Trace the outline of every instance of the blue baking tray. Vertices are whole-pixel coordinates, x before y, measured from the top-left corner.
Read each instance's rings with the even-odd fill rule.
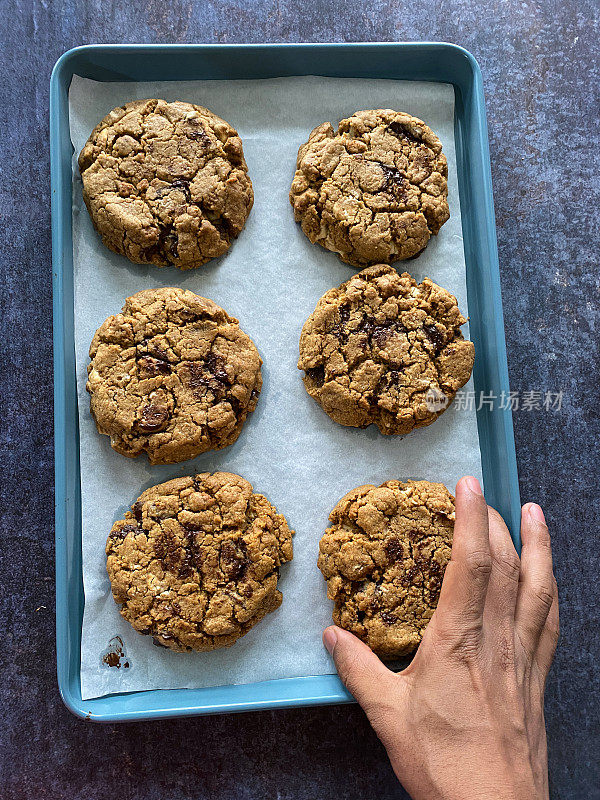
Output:
[[[470,315],[470,335],[476,346],[474,377],[476,397],[481,391],[499,396],[509,389],[482,76],[475,58],[463,48],[447,43],[355,43],[349,44],[185,45],[90,45],[69,50],[57,62],[52,73],[50,90],[51,190],[53,262],[56,574],[57,668],[60,693],[69,710],[87,720],[111,722],[349,702],[353,700],[336,675],[310,676],[208,688],[159,690],[118,694],[82,701],[80,686],[80,647],[84,600],[82,579],[80,473],[74,337],[74,302],[72,242],[72,146],[69,133],[68,92],[73,74],[99,81],[254,79],[304,75],[450,82],[455,88],[455,136]],[[477,415],[486,498],[504,517],[519,549],[520,503],[511,412],[496,405],[492,410],[484,405]]]

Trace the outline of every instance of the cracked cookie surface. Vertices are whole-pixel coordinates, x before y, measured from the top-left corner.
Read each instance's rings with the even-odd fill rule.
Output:
[[[91,396],[90,408],[99,432],[110,436],[112,448],[125,456],[134,457],[146,452],[151,464],[175,463],[192,458],[208,450],[218,450],[235,442],[249,413],[255,409],[262,385],[261,360],[254,343],[240,328],[238,322],[212,301],[177,287],[141,291],[127,299],[121,313],[109,317],[97,331],[90,345],[87,388]]]
[[[447,197],[447,164],[439,139],[424,122],[407,114],[387,109],[360,111],[339,123],[337,131],[327,122],[312,130],[307,142],[299,148],[296,171],[290,192],[295,218],[310,241],[338,254],[344,262],[359,268],[375,263],[388,263],[414,257],[424,249],[431,235],[437,234],[449,217]]]
[[[446,409],[458,390],[470,377],[474,360],[474,345],[463,338],[460,328],[466,321],[459,311],[455,297],[426,277],[419,286],[408,273],[399,274],[392,266],[375,264],[324,295],[302,328],[298,368],[306,372],[303,380],[307,391],[333,420],[343,425],[363,428],[375,423],[382,434],[405,434],[414,428],[429,425]]]
[[[354,633],[383,658],[397,658],[415,650],[437,605],[445,568],[450,558],[454,523],[454,498],[443,484],[424,481],[400,481],[390,480],[377,487],[368,484],[352,490],[341,499],[330,514],[332,525],[321,538],[318,565],[326,580],[328,597],[334,601],[333,619],[336,624]]]
[[[149,99],[132,102],[114,109],[95,127],[79,157],[79,167],[83,183],[83,197],[95,227],[107,247],[137,263],[150,263],[160,266],[171,264],[183,269],[199,267],[213,258],[223,255],[242,230],[253,203],[252,183],[248,175],[241,140],[234,128],[207,109],[190,103]]]
[[[232,645],[266,615],[280,606],[283,597],[277,587],[280,566],[292,559],[292,531],[285,520],[263,495],[254,493],[249,482],[236,474],[217,472],[175,479],[146,490],[122,519],[113,525],[106,544],[107,569],[115,602],[120,605],[120,613],[139,633],[151,635],[157,644],[179,652],[211,650]]]

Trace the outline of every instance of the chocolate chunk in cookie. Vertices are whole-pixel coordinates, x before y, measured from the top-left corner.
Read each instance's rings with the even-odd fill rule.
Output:
[[[83,184],[83,196],[95,227],[107,247],[137,263],[150,263],[160,266],[172,264],[182,269],[196,268],[225,253],[243,228],[253,203],[253,192],[239,135],[229,124],[205,108],[188,103],[149,99],[129,103],[110,112],[94,129],[78,158]]]
[[[108,318],[96,332],[90,348],[87,389],[91,396],[91,410],[100,433],[110,436],[112,448],[132,458],[146,451],[152,464],[174,463],[192,458],[208,450],[226,447],[237,440],[248,414],[255,409],[262,384],[260,357],[252,341],[239,327],[238,321],[210,300],[176,287],[141,291],[127,299],[121,313]]]
[[[447,164],[439,139],[424,122],[407,114],[387,109],[360,111],[339,123],[337,131],[327,122],[315,128],[298,152],[297,167],[290,194],[296,220],[309,239],[338,254],[344,262],[359,268],[375,263],[390,263],[418,255],[449,217],[447,197]]]
[[[412,652],[418,645],[437,604],[445,568],[450,556],[454,523],[454,498],[442,483],[390,480],[377,487],[369,484],[352,490],[341,499],[330,514],[331,527],[327,529],[320,543],[318,566],[327,581],[328,597],[334,601],[333,619],[336,624],[354,633],[383,658],[392,659]]]
[[[263,495],[254,493],[251,485],[238,475],[218,472],[175,479],[153,487],[143,493],[122,520],[115,522],[106,545],[107,569],[115,602],[120,605],[120,613],[138,632],[152,636],[155,643],[175,651],[205,651],[232,645],[267,614],[280,606],[283,597],[277,587],[280,566],[292,559],[292,532],[285,519]]]
[[[382,434],[405,434],[414,428],[429,425],[447,408],[457,392],[470,378],[474,360],[474,345],[463,339],[460,328],[466,321],[459,311],[455,297],[426,277],[419,286],[407,272],[400,276],[392,266],[376,265],[362,271],[340,286],[327,292],[320,300],[302,329],[298,367],[305,372],[304,383],[307,390],[333,420],[343,425],[363,428],[375,423]]]

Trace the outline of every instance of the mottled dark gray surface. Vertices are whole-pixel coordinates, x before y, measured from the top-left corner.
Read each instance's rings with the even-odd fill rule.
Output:
[[[598,252],[600,71],[598,67],[599,12],[596,0],[488,0],[354,1],[344,0],[192,2],[85,0],[76,4],[6,0],[0,6],[4,42],[0,52],[2,82],[0,112],[0,213],[3,220],[0,280],[3,337],[1,439],[4,479],[0,571],[1,669],[0,792],[6,800],[36,797],[93,800],[97,798],[209,798],[381,800],[402,796],[384,752],[356,706],[101,727],[75,720],[63,707],[56,688],[54,638],[51,288],[48,135],[48,83],[52,65],[62,52],[75,45],[94,42],[170,42],[446,40],[466,46],[481,62],[486,90],[511,385],[515,389],[564,390],[563,412],[530,411],[514,414],[522,499],[542,502],[551,526],[561,599],[562,641],[548,686],[547,707],[552,798],[594,800],[600,797],[598,533],[594,504],[598,475]]]

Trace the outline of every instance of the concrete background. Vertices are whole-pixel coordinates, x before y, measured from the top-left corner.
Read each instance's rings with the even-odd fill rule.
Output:
[[[51,289],[48,128],[48,87],[51,68],[62,52],[75,45],[96,42],[211,42],[445,40],[468,48],[480,62],[485,82],[511,385],[512,389],[564,391],[563,411],[521,411],[514,416],[522,499],[540,501],[550,522],[561,601],[562,640],[548,685],[547,710],[552,798],[594,800],[600,797],[598,574],[600,570],[595,489],[598,483],[598,252],[600,71],[598,67],[599,7],[595,0],[436,0],[351,2],[344,0],[193,2],[185,0],[120,3],[109,0],[83,0],[77,4],[27,0],[2,0],[0,139],[0,209],[2,233],[0,280],[2,327],[0,431],[3,470],[0,563],[1,674],[0,785],[5,800],[36,797],[68,800],[185,798],[310,800],[335,796],[339,800],[403,797],[382,749],[357,706],[100,727],[78,721],[66,711],[58,696],[55,675],[54,618]]]

